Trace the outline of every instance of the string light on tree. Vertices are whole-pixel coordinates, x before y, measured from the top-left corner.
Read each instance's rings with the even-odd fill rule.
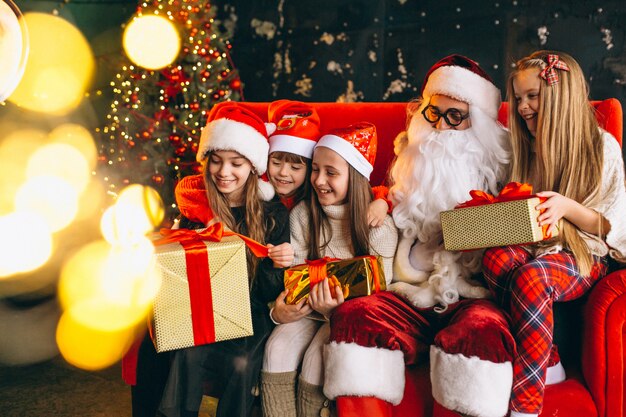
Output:
[[[108,184],[110,194],[115,195],[126,185],[136,183],[153,187],[165,202],[166,220],[170,220],[177,213],[173,192],[177,180],[187,175],[199,173],[201,169],[194,159],[200,134],[210,110],[217,102],[241,99],[243,86],[229,54],[232,47],[228,40],[231,35],[215,18],[215,9],[209,0],[154,0],[140,2],[131,22],[136,22],[148,17],[155,17],[146,21],[172,24],[180,37],[180,50],[173,62],[158,69],[149,69],[138,61],[120,63],[121,70],[112,80],[111,87],[114,94],[106,125],[99,129],[99,173]],[[148,47],[160,42],[154,37],[134,45],[139,54],[149,51]]]

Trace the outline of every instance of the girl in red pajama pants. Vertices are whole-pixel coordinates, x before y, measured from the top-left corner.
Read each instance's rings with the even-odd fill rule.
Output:
[[[547,199],[536,207],[543,210],[538,219],[540,223],[558,231],[557,237],[532,245],[487,249],[483,259],[483,271],[496,301],[510,313],[512,331],[517,343],[517,352],[513,367],[513,384],[510,402],[511,417],[530,417],[539,415],[542,408],[547,365],[553,341],[553,302],[576,299],[581,296],[606,274],[608,255],[622,262],[626,260],[626,192],[624,184],[624,166],[619,144],[610,134],[600,129],[588,99],[586,82],[580,67],[572,57],[561,52],[539,51],[519,61],[509,79],[507,90],[510,111],[509,120],[513,152],[511,180],[532,184],[538,195]]]

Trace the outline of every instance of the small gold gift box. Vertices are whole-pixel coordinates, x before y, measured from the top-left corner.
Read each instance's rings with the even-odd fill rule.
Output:
[[[327,276],[336,279],[342,288],[345,298],[351,298],[373,294],[386,289],[386,282],[381,258],[377,256],[363,256],[342,260],[327,258],[311,261],[285,270],[284,279],[285,286],[289,291],[285,302],[289,304],[295,304],[309,296],[312,281],[313,286]]]
[[[189,248],[177,242],[156,246],[155,255],[157,266],[162,278],[162,284],[154,302],[151,334],[157,351],[160,352],[253,335],[245,244],[238,236],[222,237],[220,242],[201,241],[202,247]],[[189,265],[189,255],[195,256],[204,251],[195,261],[193,265]]]
[[[440,216],[445,250],[469,250],[483,248],[530,243],[540,241],[547,238],[537,220],[540,212],[535,207],[541,202],[538,197],[495,203],[471,207],[466,207],[442,212]]]

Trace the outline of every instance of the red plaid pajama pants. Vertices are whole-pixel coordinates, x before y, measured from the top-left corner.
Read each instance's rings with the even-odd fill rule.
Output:
[[[489,287],[499,304],[510,313],[512,331],[517,343],[517,355],[514,361],[512,394],[509,409],[524,413],[540,413],[543,403],[546,371],[553,340],[553,302],[573,300],[581,296],[592,287],[595,282],[607,273],[607,263],[605,258],[597,258],[589,277],[584,277],[579,274],[573,255],[566,251],[534,258],[525,250],[518,246],[510,246],[487,249],[483,259],[483,271]]]

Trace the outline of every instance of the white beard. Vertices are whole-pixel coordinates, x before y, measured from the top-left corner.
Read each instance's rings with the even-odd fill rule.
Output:
[[[391,199],[394,205],[393,216],[396,226],[402,231],[394,266],[394,281],[402,281],[389,288],[402,294],[418,307],[429,307],[437,303],[445,307],[450,303],[458,300],[459,295],[471,298],[486,297],[487,290],[465,280],[480,269],[481,251],[466,253],[451,253],[443,250],[440,218],[440,212],[451,209],[458,204],[470,199],[469,191],[475,189],[496,193],[499,184],[504,178],[509,157],[506,132],[495,122],[478,109],[469,108],[472,115],[472,127],[461,131],[451,130],[437,131],[417,111],[408,128],[408,142],[399,155],[391,171],[393,185],[390,190]]]

